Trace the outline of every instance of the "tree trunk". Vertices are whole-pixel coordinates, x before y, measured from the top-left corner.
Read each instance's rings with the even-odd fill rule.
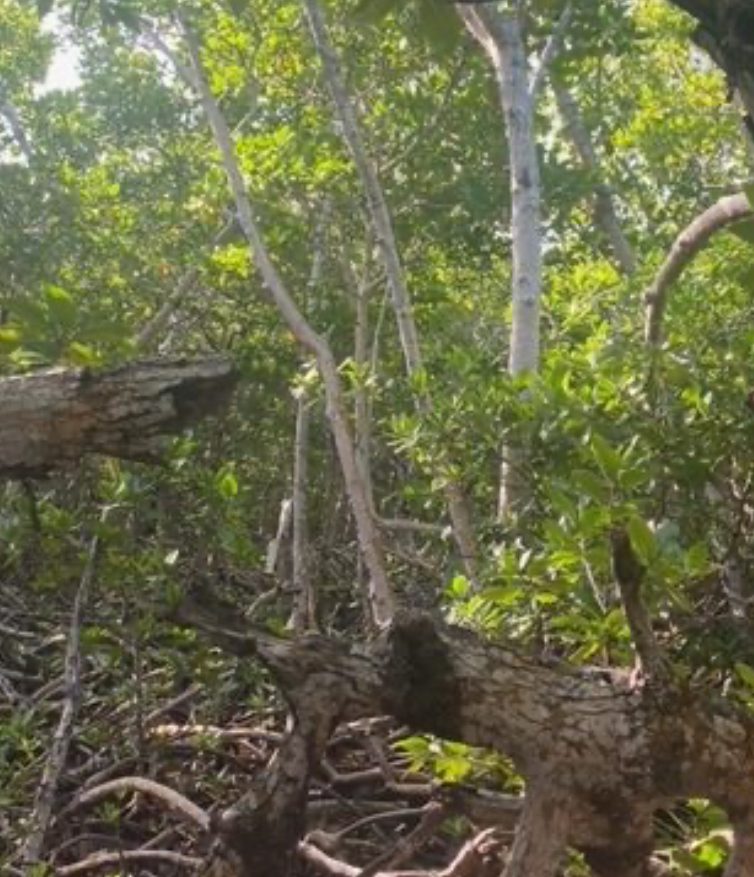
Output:
[[[424,614],[399,614],[375,642],[355,648],[313,634],[291,642],[232,632],[232,614],[219,613],[205,597],[183,609],[185,619],[214,631],[215,640],[242,655],[255,651],[274,673],[293,709],[295,721],[281,755],[263,777],[265,796],[246,808],[247,825],[255,840],[252,853],[235,837],[233,848],[241,851],[238,874],[253,874],[252,866],[264,860],[267,877],[288,877],[291,868],[290,853],[302,828],[301,809],[311,773],[316,769],[326,742],[326,730],[338,721],[388,713],[412,729],[492,749],[510,757],[526,781],[527,797],[507,876],[553,874],[567,845],[583,852],[597,874],[636,877],[652,873],[652,811],[679,798],[703,797],[727,809],[739,833],[729,874],[750,874],[754,804],[754,716],[703,690],[675,684],[636,686],[625,673],[547,665],[481,640],[469,631],[445,627]],[[298,757],[283,757],[290,748]],[[285,825],[286,842],[279,835]]]
[[[21,478],[44,475],[57,467],[76,463],[84,454],[95,453],[126,459],[153,462],[161,458],[168,437],[227,404],[237,378],[233,365],[222,357],[195,360],[169,360],[137,363],[99,374],[86,369],[54,369],[0,379],[0,404],[3,414],[0,424],[0,475]]]
[[[317,0],[304,0],[306,13],[315,46],[323,66],[326,82],[333,99],[344,136],[366,194],[367,208],[390,292],[407,375],[413,379],[423,368],[417,326],[386,198],[375,167],[367,151],[356,115],[342,76],[338,59],[329,40],[322,10]],[[468,502],[459,484],[449,479],[444,491],[454,538],[458,547],[465,572],[473,583],[477,583],[477,548]],[[429,413],[434,405],[426,390],[415,398],[416,406],[420,413]],[[437,460],[436,469],[441,470],[445,461]]]
[[[509,373],[513,376],[538,371],[540,356],[540,303],[542,287],[542,269],[539,168],[534,133],[534,95],[530,93],[527,61],[519,19],[515,13],[502,13],[491,7],[459,5],[457,7],[468,29],[488,56],[495,72],[505,124],[510,174],[512,259],[513,263],[512,292],[512,317],[508,366]],[[498,512],[501,519],[525,509],[528,497],[527,480],[524,470],[525,455],[521,447],[506,447],[503,454]]]
[[[324,384],[327,414],[331,425],[357,530],[359,545],[369,572],[368,601],[374,624],[379,627],[388,622],[394,612],[395,598],[386,571],[380,533],[373,519],[366,491],[359,472],[336,361],[327,342],[304,317],[272,262],[257,224],[238,161],[230,129],[207,83],[201,61],[199,48],[189,28],[184,25],[184,34],[191,59],[191,71],[185,70],[166,46],[161,46],[187,84],[197,92],[217,146],[238,213],[238,219],[266,288],[283,318],[299,344],[314,355]]]
[[[289,625],[297,634],[308,629],[317,629],[316,618],[315,595],[310,570],[310,552],[308,528],[308,487],[309,424],[311,415],[311,404],[303,391],[297,399],[292,496],[293,529],[292,536],[292,578],[293,604]]]
[[[594,190],[594,211],[596,223],[606,237],[621,271],[628,276],[634,274],[637,268],[637,262],[631,246],[623,231],[616,212],[613,195],[608,185],[600,179],[600,166],[596,151],[578,105],[572,95],[565,86],[553,83],[553,90],[560,115],[567,133],[578,155],[582,165],[595,179]]]

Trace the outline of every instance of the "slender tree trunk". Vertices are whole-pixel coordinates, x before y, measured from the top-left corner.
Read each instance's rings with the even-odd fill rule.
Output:
[[[354,514],[360,547],[370,576],[368,600],[374,624],[381,626],[389,621],[394,611],[394,595],[385,568],[381,537],[372,516],[365,487],[359,473],[337,365],[329,345],[304,318],[271,260],[255,219],[253,208],[244,183],[231,133],[226,120],[209,88],[201,62],[199,48],[189,28],[184,25],[184,34],[191,59],[192,70],[181,73],[197,91],[221,157],[238,213],[239,223],[248,241],[265,286],[283,318],[298,342],[315,356],[324,385],[327,411],[334,437],[350,503]]]
[[[317,0],[303,0],[306,14],[315,47],[322,63],[325,79],[336,109],[345,140],[351,153],[366,195],[367,207],[390,292],[398,329],[407,375],[411,378],[421,371],[423,366],[416,322],[387,202],[374,163],[369,156],[355,111],[341,72],[340,64],[329,38],[322,10]],[[460,485],[450,480],[444,491],[453,532],[466,573],[474,583],[477,579],[477,548],[468,502]],[[416,400],[418,411],[426,414],[432,410],[432,399],[424,392]],[[443,468],[443,460],[438,460],[438,469]]]
[[[358,375],[358,385],[355,390],[354,414],[357,460],[370,500],[370,506],[374,511],[370,456],[371,458],[371,409],[369,392],[364,379],[368,372],[370,362],[369,353],[369,291],[364,283],[355,286],[356,306],[356,315],[354,327],[354,359]]]
[[[605,236],[623,273],[630,276],[635,273],[637,266],[636,258],[619,222],[611,190],[600,178],[600,164],[589,133],[577,103],[566,87],[553,82],[552,86],[559,112],[567,133],[578,155],[583,167],[595,178],[594,192],[595,202],[595,221]]]
[[[526,56],[519,19],[515,14],[498,12],[494,7],[457,5],[466,26],[488,56],[494,70],[502,106],[508,150],[511,198],[512,278],[512,317],[508,369],[512,377],[538,371],[540,356],[540,302],[542,290],[542,246],[540,216],[540,179],[534,132],[534,94],[530,92]],[[503,519],[524,509],[530,496],[524,469],[526,455],[522,448],[504,448],[498,514]]]
[[[311,404],[302,391],[297,400],[292,497],[293,517],[292,559],[293,605],[289,625],[296,633],[317,628],[315,597],[310,571],[310,556],[307,511],[309,430],[311,411]]]

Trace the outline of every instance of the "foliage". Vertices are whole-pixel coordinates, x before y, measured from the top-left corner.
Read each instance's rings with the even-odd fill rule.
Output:
[[[331,342],[351,403],[365,392],[372,417],[371,475],[378,514],[442,527],[387,534],[388,562],[399,591],[419,605],[442,605],[449,617],[541,655],[594,664],[630,666],[633,651],[611,568],[609,533],[624,527],[644,568],[646,599],[680,676],[707,684],[750,707],[754,701],[754,652],[748,624],[730,613],[732,558],[748,591],[753,568],[752,459],[754,416],[746,400],[754,382],[751,241],[745,226],[713,239],[672,291],[663,350],[650,355],[642,338],[642,295],[678,231],[719,194],[752,177],[737,119],[721,76],[688,44],[689,22],[661,0],[580,2],[552,76],[575,95],[600,156],[602,181],[579,165],[548,91],[539,103],[537,124],[545,197],[545,349],[540,374],[513,380],[505,374],[511,255],[507,163],[500,116],[488,68],[457,25],[451,5],[430,0],[328,4],[332,33],[389,203],[425,352],[425,370],[407,381],[356,173],[338,127],[297,2],[261,0],[252,4],[191,4],[210,83],[234,131],[240,160],[270,252],[306,316]],[[239,694],[257,706],[270,696],[265,678],[230,663],[164,618],[181,587],[198,580],[227,590],[274,628],[284,627],[291,600],[283,587],[273,593],[263,565],[292,476],[295,388],[304,384],[316,404],[310,447],[309,521],[321,625],[341,629],[358,624],[358,551],[315,374],[272,308],[233,218],[225,181],[196,101],[142,34],[147,23],[176,45],[169,2],[57,3],[53,28],[22,0],[0,0],[0,93],[16,108],[32,150],[27,156],[4,115],[0,119],[0,373],[64,364],[98,368],[145,354],[230,353],[239,365],[243,383],[229,418],[178,439],[162,469],[102,461],[35,486],[7,485],[0,508],[0,569],[4,581],[59,620],[81,574],[83,538],[97,504],[109,505],[96,598],[83,633],[89,671],[107,678],[113,699],[134,698],[138,673],[155,673],[146,700],[174,694],[186,680],[205,680],[215,692],[205,714],[219,716]],[[28,795],[51,717],[5,711],[0,718],[0,804],[12,808]],[[495,760],[456,744],[412,738],[399,745],[411,761],[447,781],[509,776]],[[458,481],[473,505],[483,560],[478,591],[465,579],[445,527],[443,487]],[[728,850],[720,827],[701,804],[668,846],[673,863],[693,874],[716,868]],[[519,519],[502,525],[493,516],[502,446],[526,448],[533,503]],[[621,277],[593,217],[593,188],[608,183],[641,266],[635,277]],[[64,92],[44,83],[54,44],[67,29],[79,55],[79,82]],[[531,51],[542,50],[562,4],[532,2],[527,34]],[[368,361],[355,362],[356,277],[367,291]],[[168,303],[167,319],[146,348],[139,334]],[[94,750],[107,735],[94,714],[84,745]],[[413,404],[417,389],[433,397],[431,414]],[[322,277],[311,284],[313,252],[323,251]]]

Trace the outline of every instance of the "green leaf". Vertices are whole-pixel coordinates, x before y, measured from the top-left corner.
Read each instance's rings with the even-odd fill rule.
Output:
[[[419,0],[418,9],[419,24],[422,31],[433,45],[445,51],[450,51],[459,43],[462,31],[460,18],[451,4],[441,0]]]
[[[457,574],[453,578],[449,585],[445,588],[445,593],[448,598],[459,600],[465,599],[470,593],[470,584],[467,578],[463,575]]]
[[[358,22],[375,24],[380,21],[392,11],[398,9],[402,5],[400,0],[360,0],[354,12],[354,16]]]
[[[633,516],[628,520],[627,529],[632,547],[638,557],[645,565],[649,564],[656,554],[656,545],[655,536],[653,532],[646,522],[639,516]]]
[[[18,328],[11,326],[0,326],[0,344],[14,346],[20,342],[22,336],[20,331]]]
[[[736,662],[734,666],[736,673],[743,684],[749,689],[754,690],[754,668],[747,664],[742,662]]]
[[[54,319],[65,326],[71,325],[75,319],[76,315],[76,305],[73,296],[63,288],[55,285],[49,285],[44,290],[44,298],[50,313]]]
[[[456,755],[445,755],[438,758],[435,764],[435,769],[440,779],[447,783],[459,783],[466,779],[472,771],[472,765],[469,759]]]
[[[573,471],[572,476],[572,481],[575,487],[588,497],[596,502],[601,503],[607,501],[610,492],[609,487],[601,477],[590,471],[578,469]]]
[[[83,367],[94,367],[100,365],[102,360],[97,351],[88,345],[75,341],[68,345],[64,359],[75,365]]]
[[[728,230],[747,243],[754,244],[754,219],[743,219],[728,226]]]
[[[232,471],[226,469],[220,473],[216,480],[216,487],[220,495],[226,499],[231,499],[237,496],[238,492],[238,482]]]
[[[622,461],[619,455],[600,434],[593,434],[591,441],[591,449],[596,461],[606,476],[612,479],[616,479],[621,469]]]

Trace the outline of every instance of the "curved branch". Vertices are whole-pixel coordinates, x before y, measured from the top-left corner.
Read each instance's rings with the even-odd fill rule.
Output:
[[[68,806],[58,815],[58,822],[65,815],[80,807],[93,804],[113,793],[130,792],[141,792],[159,800],[169,809],[206,833],[210,830],[210,817],[206,811],[178,792],[162,784],[146,778],[137,776],[127,776],[108,781],[78,794]]]
[[[653,282],[645,292],[644,299],[646,305],[645,318],[645,339],[648,345],[658,348],[662,339],[662,322],[670,289],[686,267],[695,257],[715,233],[739,220],[751,217],[754,213],[746,195],[741,193],[723,197],[693,220],[677,237]]]

